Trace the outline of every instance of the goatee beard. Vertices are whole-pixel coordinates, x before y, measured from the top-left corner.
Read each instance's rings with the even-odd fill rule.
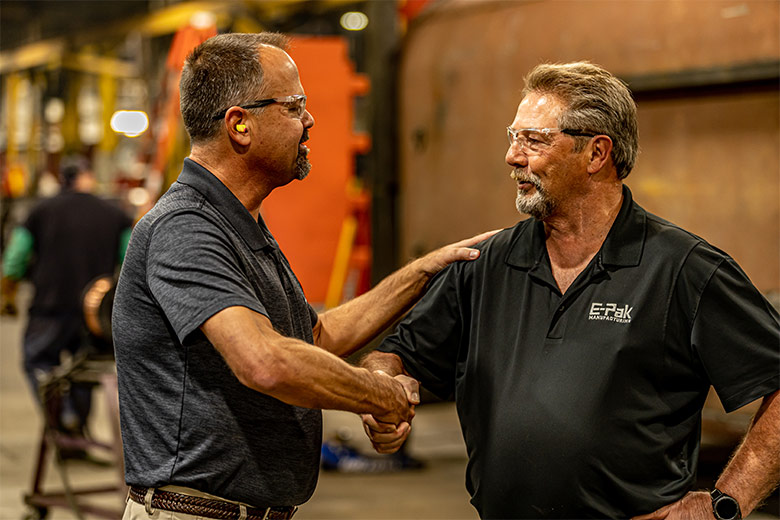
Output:
[[[551,215],[555,207],[555,202],[541,185],[540,179],[529,170],[524,172],[516,169],[511,176],[515,181],[533,184],[535,191],[534,195],[529,196],[525,195],[519,188],[518,190],[515,203],[517,211],[521,213],[530,215],[538,220],[543,220]]]
[[[521,213],[530,215],[538,220],[543,220],[549,217],[552,213],[555,206],[554,202],[540,193],[537,188],[537,193],[530,197],[518,192],[515,203],[517,211]]]
[[[295,175],[298,180],[302,180],[307,177],[311,169],[311,164],[308,159],[306,155],[299,153],[296,160],[295,169]]]

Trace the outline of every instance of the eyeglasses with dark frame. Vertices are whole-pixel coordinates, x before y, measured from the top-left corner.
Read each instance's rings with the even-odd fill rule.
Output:
[[[253,101],[247,104],[237,106],[244,109],[261,108],[276,103],[281,104],[294,111],[294,117],[299,118],[303,117],[306,109],[306,103],[307,97],[304,95],[291,95],[277,98],[271,98]],[[224,118],[229,108],[226,108],[217,115],[213,117],[214,121]]]
[[[524,128],[515,130],[511,126],[507,126],[507,136],[511,147],[515,142],[520,146],[520,150],[524,149],[534,153],[538,153],[543,151],[550,147],[551,143],[543,139],[542,137],[546,138],[555,133],[562,133],[573,136],[577,136],[594,137],[601,134],[580,130],[570,129],[548,128]]]

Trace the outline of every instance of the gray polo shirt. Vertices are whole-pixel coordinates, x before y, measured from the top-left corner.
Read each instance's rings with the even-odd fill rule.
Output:
[[[321,438],[321,411],[292,406],[242,385],[199,328],[209,317],[230,306],[243,306],[267,316],[279,333],[312,343],[312,326],[318,320],[281,250],[261,219],[256,223],[244,207],[216,177],[195,162],[186,158],[179,179],[134,228],[117,288],[113,312],[113,331],[119,382],[120,410],[127,484],[141,486],[180,485],[259,507],[296,505],[305,502],[313,492],[317,479]]]

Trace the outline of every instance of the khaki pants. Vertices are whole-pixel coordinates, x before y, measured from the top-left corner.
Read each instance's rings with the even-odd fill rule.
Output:
[[[157,509],[153,509],[151,515],[147,513],[146,508],[144,504],[140,504],[132,500],[128,499],[122,520],[214,520],[210,518],[178,512]],[[243,504],[218,497],[189,488],[176,486],[165,486],[158,489],[194,496],[214,499],[248,506],[247,504]]]
[[[139,504],[132,500],[128,500],[122,519],[123,520],[204,520],[204,517],[196,516],[184,513],[157,509],[154,509],[151,515],[147,514],[144,504]]]

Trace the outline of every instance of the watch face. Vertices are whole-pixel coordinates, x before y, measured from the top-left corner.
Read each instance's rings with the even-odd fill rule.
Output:
[[[714,506],[715,512],[718,518],[724,520],[730,520],[739,518],[739,507],[737,501],[731,497],[727,496],[723,496],[716,500]]]

